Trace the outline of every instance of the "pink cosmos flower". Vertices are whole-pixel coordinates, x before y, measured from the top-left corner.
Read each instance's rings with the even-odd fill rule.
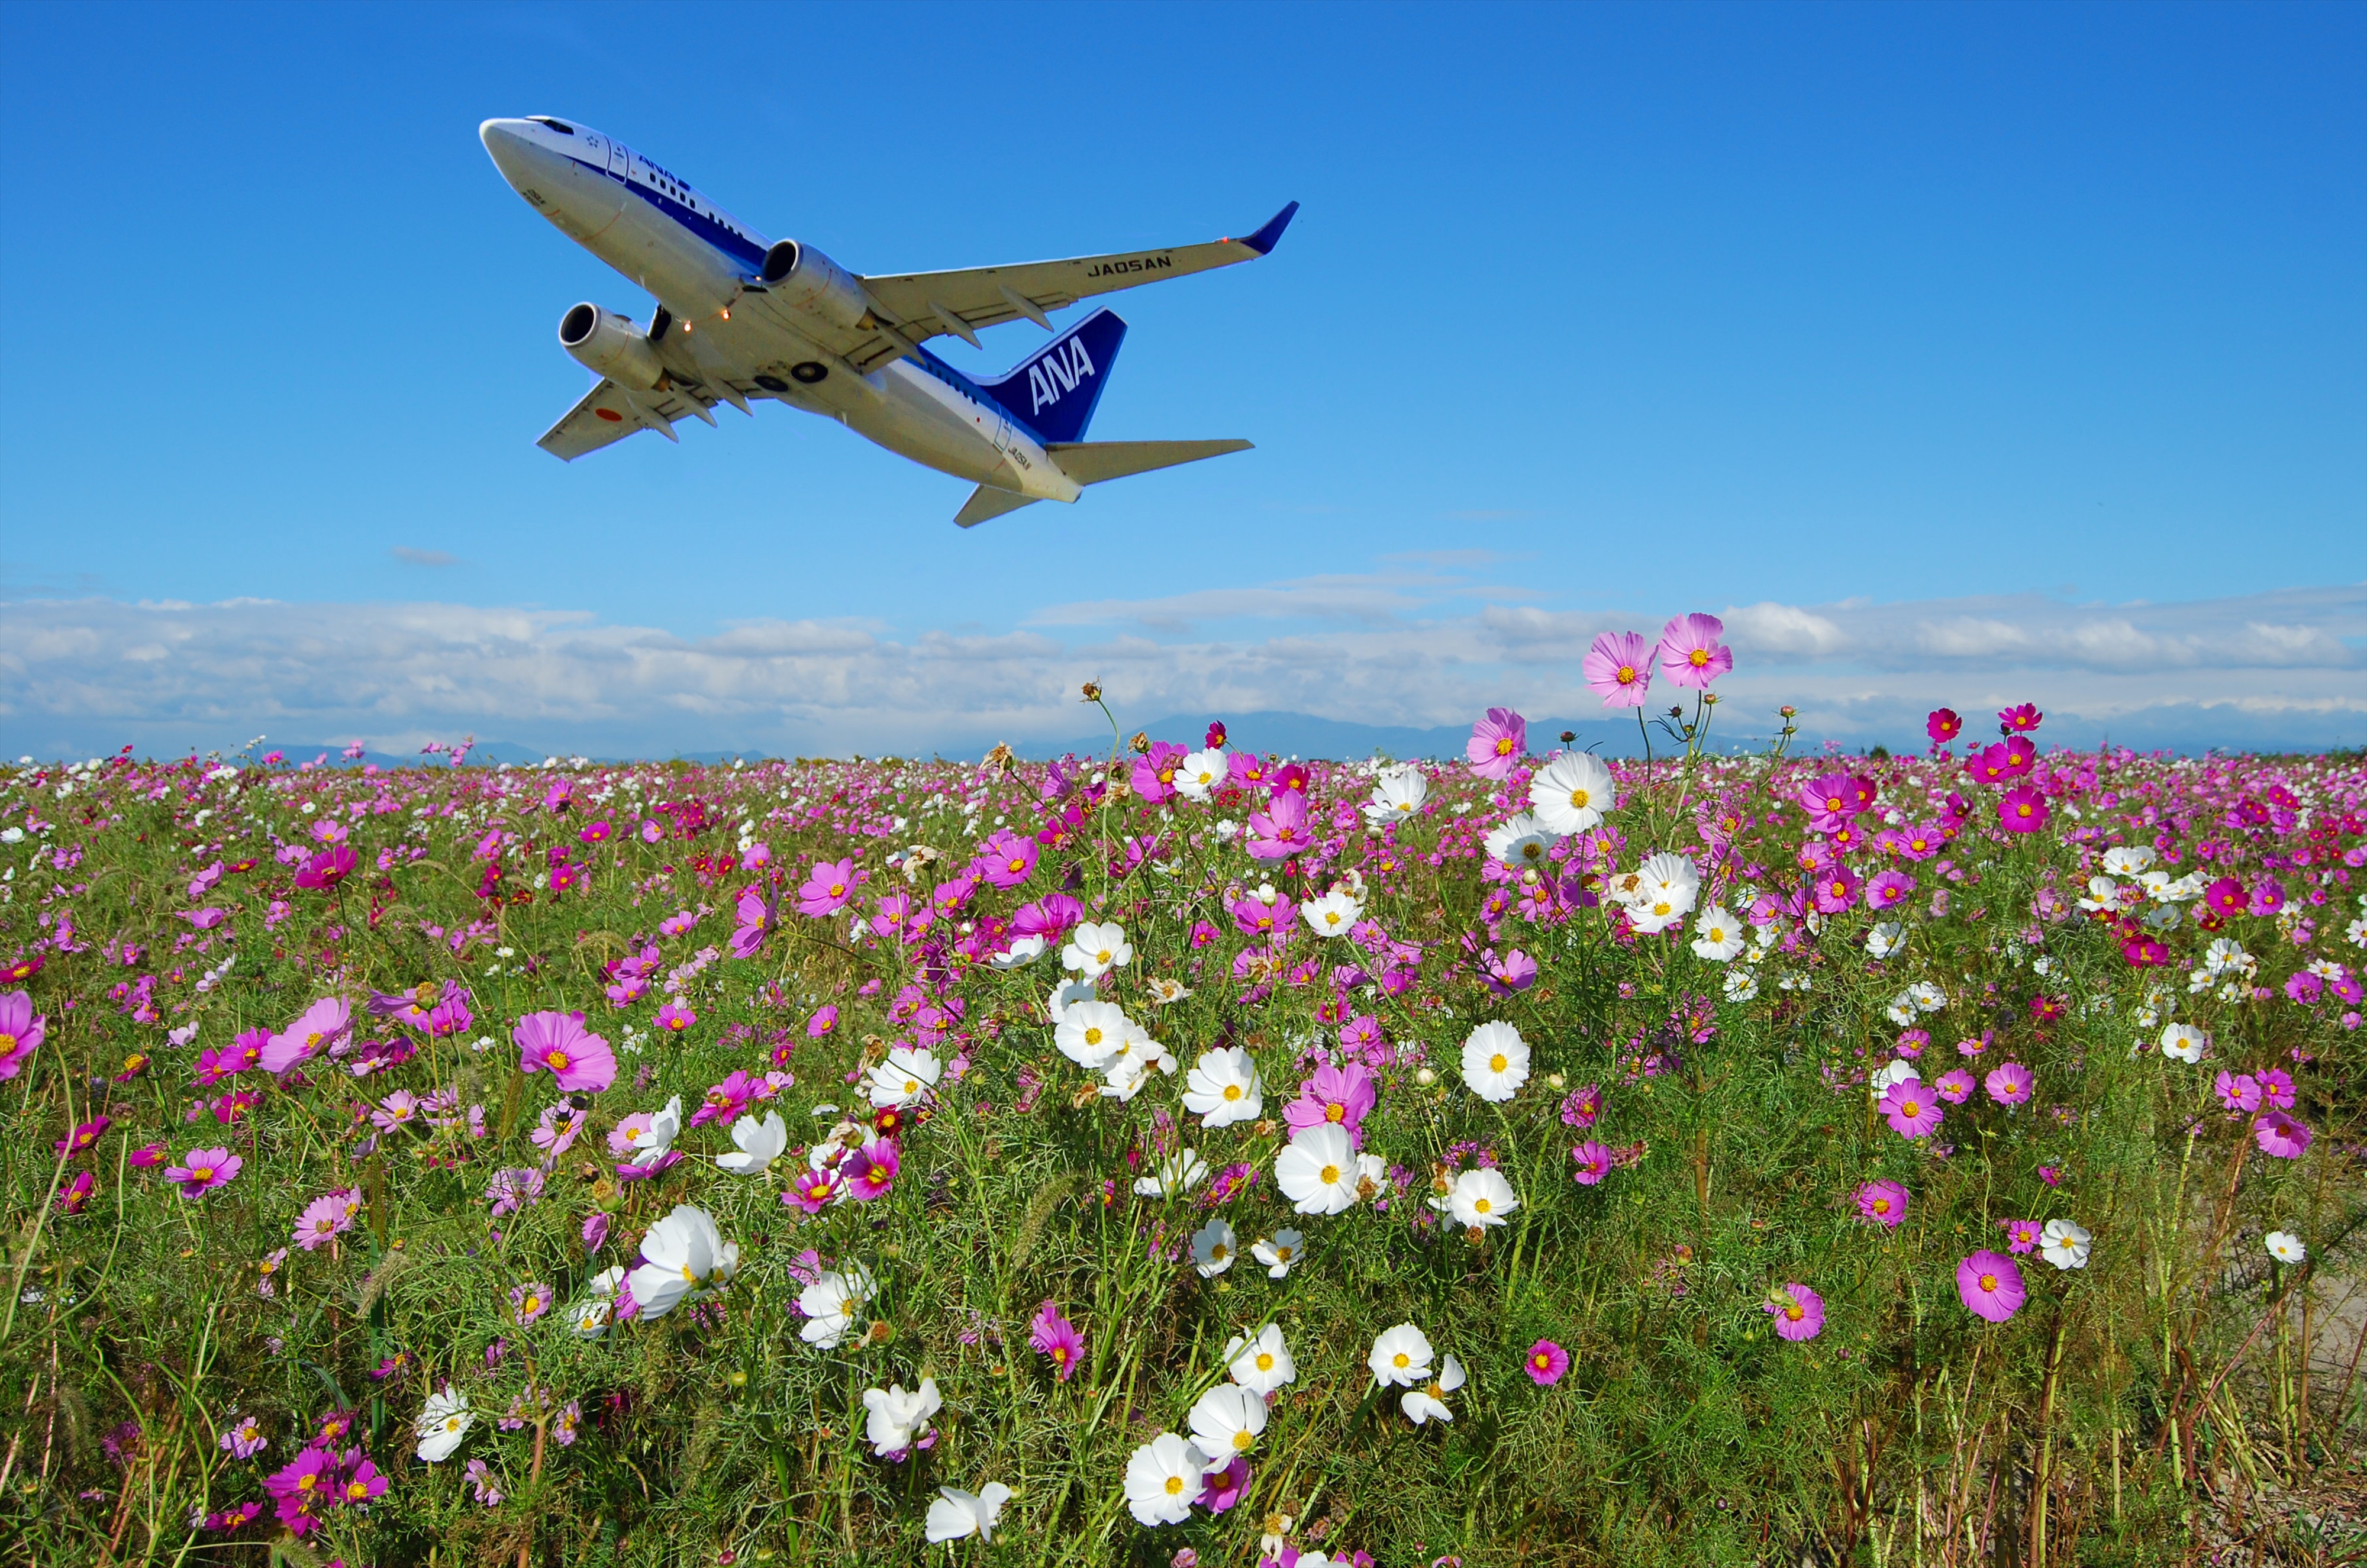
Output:
[[[2044,1227],[2036,1221],[2009,1219],[1998,1221],[1999,1227],[2005,1232],[2009,1239],[2009,1252],[2014,1255],[2026,1255],[2035,1250],[2043,1238]]]
[[[1036,864],[1039,848],[1034,839],[1004,829],[997,831],[980,849],[978,869],[990,884],[1000,888],[1016,887],[1029,879]]]
[[[1856,1202],[1862,1218],[1888,1229],[1895,1229],[1902,1223],[1908,1203],[1908,1191],[1900,1183],[1885,1179],[1867,1182],[1856,1190]]]
[[[2035,1082],[2030,1070],[2017,1063],[2007,1062],[1991,1070],[1984,1079],[1985,1088],[1994,1101],[2008,1106],[2017,1106],[2029,1101]]]
[[[1944,745],[1951,741],[1962,729],[1962,719],[1954,710],[1942,707],[1933,710],[1927,717],[1927,734],[1934,745]]]
[[[1539,1386],[1553,1386],[1565,1375],[1569,1364],[1569,1355],[1558,1344],[1549,1339],[1539,1339],[1529,1350],[1524,1359],[1523,1369],[1534,1383]]]
[[[2234,877],[2221,877],[2212,882],[2205,890],[2203,902],[2214,913],[2225,916],[2244,914],[2247,906],[2247,894],[2241,883]]]
[[[656,1028],[671,1032],[681,1032],[692,1027],[697,1022],[697,1015],[692,1010],[674,1003],[661,1005],[654,1021]]]
[[[1998,716],[2001,732],[2012,735],[2028,734],[2040,727],[2044,716],[2032,704],[2025,703],[1999,712]]]
[[[2268,1068],[2254,1075],[2262,1099],[2267,1105],[2281,1110],[2292,1110],[2295,1103],[2295,1090],[2292,1078],[2281,1069]]]
[[[334,1453],[325,1449],[307,1447],[287,1466],[263,1480],[264,1487],[277,1499],[278,1518],[292,1533],[300,1537],[317,1528],[324,1512],[336,1502],[337,1469]]]
[[[1284,1108],[1284,1119],[1294,1131],[1329,1124],[1341,1126],[1348,1134],[1352,1147],[1362,1148],[1362,1121],[1376,1104],[1377,1089],[1372,1075],[1360,1064],[1352,1063],[1342,1067],[1321,1066],[1300,1086],[1298,1097]]]
[[[608,1236],[611,1224],[610,1216],[606,1213],[596,1211],[583,1222],[580,1236],[587,1256],[596,1255],[600,1251]]]
[[[1813,885],[1815,905],[1820,912],[1829,914],[1846,911],[1853,902],[1859,881],[1846,865],[1835,863],[1818,873]]]
[[[1587,1140],[1572,1148],[1570,1155],[1577,1167],[1573,1174],[1573,1180],[1581,1185],[1595,1185],[1603,1181],[1612,1168],[1612,1150],[1598,1141]]]
[[[1798,1282],[1787,1282],[1772,1291],[1762,1308],[1774,1318],[1774,1328],[1779,1337],[1788,1341],[1804,1341],[1818,1337],[1825,1323],[1824,1306],[1820,1295]]]
[[[549,1285],[537,1281],[529,1281],[515,1286],[509,1293],[514,1321],[521,1327],[529,1326],[548,1313],[552,1305],[553,1294]]]
[[[0,996],[0,1082],[17,1077],[23,1064],[44,1040],[45,1016],[33,1014],[28,992],[19,989]]]
[[[314,1001],[284,1031],[270,1037],[259,1055],[258,1065],[264,1072],[277,1076],[328,1049],[351,1031],[351,1009],[343,998],[332,997]]]
[[[196,1199],[232,1181],[243,1168],[243,1158],[224,1147],[191,1149],[184,1157],[181,1164],[166,1168],[164,1179],[179,1185],[185,1198]]]
[[[1251,1475],[1251,1469],[1245,1456],[1235,1455],[1228,1464],[1205,1475],[1203,1488],[1195,1500],[1198,1505],[1206,1507],[1212,1515],[1220,1515],[1237,1505],[1246,1490]]]
[[[221,1450],[242,1460],[252,1458],[267,1445],[267,1438],[258,1419],[251,1415],[243,1415],[226,1426],[220,1438],[218,1445]]]
[[[895,1145],[885,1139],[878,1139],[866,1145],[847,1158],[845,1175],[848,1195],[858,1202],[866,1202],[887,1194],[899,1171],[899,1159]]]
[[[68,1214],[78,1214],[82,1213],[95,1189],[95,1178],[92,1172],[84,1170],[71,1182],[59,1190],[56,1200],[57,1208]]]
[[[1565,1099],[1560,1108],[1560,1116],[1565,1124],[1582,1131],[1591,1127],[1601,1113],[1603,1104],[1602,1092],[1598,1085],[1591,1083],[1570,1092]]]
[[[610,1088],[616,1077],[616,1058],[606,1040],[585,1029],[583,1013],[545,1010],[523,1016],[513,1029],[513,1039],[520,1050],[520,1069],[525,1072],[549,1070],[562,1091],[596,1093]]]
[[[2253,1128],[2257,1143],[2262,1152],[2276,1157],[2290,1159],[2297,1158],[2307,1150],[2313,1141],[2313,1134],[2306,1126],[2277,1109],[2261,1112],[2254,1121]]]
[[[103,1115],[74,1127],[65,1138],[53,1143],[53,1151],[61,1156],[79,1156],[91,1148],[113,1122],[111,1116]]]
[[[2050,812],[2044,797],[2038,791],[2027,785],[2018,785],[2000,797],[1999,811],[2000,826],[2008,832],[2020,833],[2034,832],[2044,828],[2049,818]]]
[[[770,888],[752,886],[740,893],[735,910],[735,928],[729,941],[730,949],[736,958],[753,957],[762,947],[765,940],[779,925],[777,899]]]
[[[1883,909],[1893,908],[1911,897],[1918,886],[1915,878],[1895,868],[1880,871],[1865,884],[1864,902],[1869,908]]]
[[[1941,1125],[1942,1114],[1935,1095],[1917,1079],[1908,1078],[1891,1084],[1876,1105],[1900,1136],[1912,1139],[1930,1135]]]
[[[782,1204],[798,1208],[809,1214],[817,1213],[832,1201],[843,1197],[844,1191],[836,1171],[829,1168],[805,1170],[796,1176],[790,1189],[780,1195]]]
[[[146,1145],[133,1151],[129,1157],[129,1163],[136,1168],[152,1168],[163,1163],[166,1156],[166,1145],[160,1143]]]
[[[1066,1382],[1075,1376],[1084,1349],[1079,1328],[1060,1313],[1053,1301],[1047,1298],[1031,1322],[1030,1346],[1052,1360],[1058,1381]]]
[[[1705,690],[1721,675],[1730,671],[1734,662],[1730,649],[1721,643],[1724,624],[1716,617],[1702,613],[1691,613],[1671,619],[1665,626],[1656,650],[1661,672],[1675,685]]]
[[[1637,632],[1599,634],[1581,661],[1581,674],[1590,687],[1599,694],[1607,707],[1640,707],[1645,702],[1651,676],[1651,648]]]
[[[387,1479],[376,1468],[372,1460],[358,1448],[347,1450],[342,1457],[336,1500],[345,1506],[365,1506],[371,1501],[384,1494],[388,1486]]]
[[[296,1222],[293,1239],[307,1251],[316,1250],[352,1226],[356,1211],[348,1202],[349,1193],[345,1190],[338,1190],[316,1198],[306,1206]]]
[[[1951,1104],[1963,1104],[1976,1086],[1972,1077],[1965,1069],[1958,1068],[1952,1070],[1936,1080],[1932,1087],[1941,1099]]]
[[[1519,765],[1526,749],[1524,717],[1512,709],[1490,707],[1483,718],[1476,722],[1467,746],[1467,759],[1473,773],[1483,779],[1501,780],[1509,776]]]
[[[798,908],[800,913],[814,918],[822,918],[835,913],[850,903],[860,882],[851,858],[831,863],[816,863],[808,877],[798,888]]]
[[[819,1039],[827,1036],[835,1030],[839,1018],[839,1010],[835,1005],[825,1005],[818,1010],[809,1020],[806,1026],[806,1032],[809,1038]]]
[[[2259,1110],[2262,1101],[2261,1089],[2258,1080],[2249,1075],[2237,1075],[2223,1070],[2216,1075],[2214,1089],[2225,1109],[2230,1111],[2251,1111]]]
[[[1153,741],[1148,752],[1136,760],[1131,769],[1129,782],[1134,793],[1148,804],[1162,804],[1176,795],[1172,781],[1188,752],[1185,748],[1173,742]]]
[[[1955,1273],[1960,1297],[1967,1309],[1990,1323],[2002,1323],[2013,1316],[2027,1297],[2026,1286],[2017,1267],[2007,1256],[1984,1248],[1962,1259]]]
[[[1253,860],[1284,860],[1304,852],[1314,840],[1304,795],[1295,792],[1277,791],[1270,799],[1264,810],[1252,813],[1248,822],[1252,836],[1246,847]]]
[[[325,890],[334,886],[357,867],[359,859],[350,846],[340,843],[325,849],[309,857],[294,876],[295,886],[313,890]]]

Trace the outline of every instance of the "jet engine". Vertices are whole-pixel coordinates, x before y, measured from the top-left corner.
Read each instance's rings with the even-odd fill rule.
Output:
[[[760,276],[768,291],[791,308],[807,310],[843,330],[855,329],[868,312],[870,303],[860,283],[819,250],[791,239],[776,243],[765,254]]]
[[[558,332],[562,347],[582,365],[622,386],[645,390],[656,388],[666,369],[643,332],[632,321],[588,302],[577,304],[564,315]]]

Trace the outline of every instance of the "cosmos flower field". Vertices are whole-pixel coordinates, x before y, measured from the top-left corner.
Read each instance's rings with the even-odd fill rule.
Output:
[[[1871,757],[1719,740],[1717,623],[1695,615],[1593,651],[1589,682],[1642,724],[1651,760],[1596,760],[1490,709],[1455,761],[1278,760],[1204,736],[1125,736],[1098,758],[487,767],[444,750],[394,771],[274,753],[0,769],[0,1074],[9,1286],[0,1351],[0,1556],[34,1562],[845,1563],[2154,1562],[2182,1557],[2228,1517],[2274,1561],[2325,1561],[2362,1544],[2328,1515],[2279,1515],[2274,1495],[2361,1483],[2356,1316],[2327,1346],[2363,1216],[2360,964],[2367,956],[2367,769],[2358,756],[2187,758],[2053,750],[2038,711],[1932,715],[1927,753]]]

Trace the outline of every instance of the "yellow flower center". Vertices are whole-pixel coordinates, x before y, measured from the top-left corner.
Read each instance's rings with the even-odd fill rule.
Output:
[[[319,1045],[324,1037],[318,1031],[308,1033],[306,1043],[308,1048]]]
[[[1170,1495],[1180,1495],[1184,1489],[1184,1483],[1182,1477],[1172,1475],[1166,1479],[1165,1489]]]
[[[1495,743],[1495,753],[1500,756],[1507,756],[1512,754],[1513,750],[1513,743],[1510,737],[1503,737],[1499,739]]]
[[[1633,683],[1637,677],[1637,671],[1633,666],[1623,665],[1618,671],[1616,678],[1619,684]]]
[[[1886,1198],[1876,1198],[1872,1204],[1872,1210],[1876,1215],[1886,1214],[1889,1211],[1891,1206],[1889,1201]]]
[[[1084,1032],[1084,1041],[1089,1045],[1098,1045],[1101,1042],[1103,1035],[1103,1031],[1096,1026],[1088,1026]]]
[[[1255,1438],[1253,1434],[1246,1429],[1236,1431],[1231,1441],[1237,1451],[1245,1452],[1253,1446]]]
[[[570,1065],[570,1060],[564,1050],[553,1049],[547,1054],[546,1058],[547,1065],[555,1072],[566,1070]]]
[[[835,897],[843,896],[846,890],[845,885],[842,883],[834,883],[830,886],[829,893],[831,897]]]
[[[1263,1372],[1272,1371],[1274,1365],[1274,1359],[1271,1353],[1260,1352],[1255,1359],[1254,1364],[1259,1371]]]
[[[1476,1212],[1484,1214],[1491,1212],[1491,1201],[1484,1197],[1475,1201],[1474,1208]]]
[[[1410,1358],[1406,1352],[1398,1352],[1393,1359],[1394,1366],[1401,1370],[1410,1366]]]
[[[1227,1084],[1222,1090],[1222,1098],[1228,1101],[1237,1101],[1242,1098],[1242,1091],[1239,1084]]]
[[[1695,668],[1703,668],[1708,663],[1710,655],[1706,649],[1696,649],[1690,651],[1687,656],[1689,662]]]
[[[1489,1064],[1491,1071],[1501,1073],[1509,1066],[1508,1057],[1500,1052],[1491,1055]]]
[[[1324,1185],[1337,1184],[1341,1174],[1340,1168],[1335,1165],[1325,1165],[1320,1170],[1319,1179]]]
[[[1805,1317],[1804,1309],[1796,1303],[1786,1305],[1783,1312],[1787,1321],[1797,1323]]]
[[[1984,1274],[1978,1279],[1978,1288],[1984,1292],[1994,1292],[1998,1286],[1998,1280],[1995,1275]]]
[[[1575,807],[1584,808],[1588,804],[1590,797],[1590,792],[1582,788],[1573,790],[1570,794],[1570,802]]]
[[[1333,1103],[1327,1106],[1325,1113],[1327,1122],[1337,1123],[1344,1120],[1345,1109],[1343,1105]]]
[[[210,1181],[214,1174],[214,1168],[210,1166],[193,1168],[191,1171],[192,1178],[199,1181]]]
[[[1902,1101],[1901,1108],[1902,1113],[1910,1118],[1920,1116],[1920,1103],[1912,1099]]]
[[[1097,952],[1095,957],[1097,962],[1106,965],[1112,962],[1112,955],[1110,951],[1105,948]]]

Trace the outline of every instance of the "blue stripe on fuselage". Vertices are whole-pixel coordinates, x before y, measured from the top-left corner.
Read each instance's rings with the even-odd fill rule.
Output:
[[[569,154],[562,154],[584,169],[624,185],[630,193],[656,208],[660,213],[713,248],[754,270],[762,265],[764,250],[710,217],[703,215],[653,187],[639,185],[600,164],[595,164]]]
[[[964,375],[922,346],[902,356],[917,364],[927,373],[954,388],[987,408],[1000,411],[1015,424],[1040,442],[1043,438],[1026,417],[999,400]]]

